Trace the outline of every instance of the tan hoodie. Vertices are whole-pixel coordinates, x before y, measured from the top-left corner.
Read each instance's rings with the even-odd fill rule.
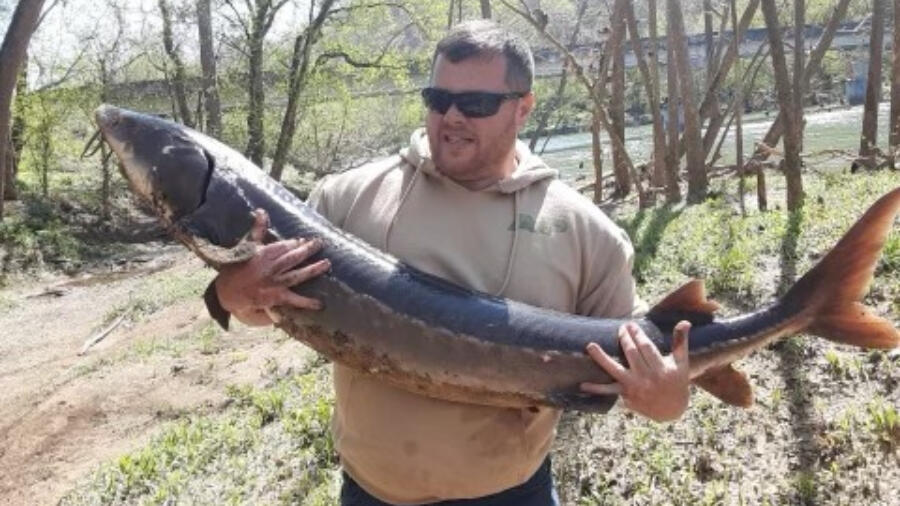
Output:
[[[509,177],[482,191],[470,191],[439,173],[432,162],[424,128],[413,133],[410,146],[395,156],[326,179],[310,196],[310,204],[339,227],[392,254],[416,268],[473,289],[564,312],[609,317],[627,317],[640,308],[631,274],[633,250],[625,233],[589,201],[556,179],[556,174],[521,143],[517,143],[517,170]],[[372,495],[393,504],[413,504],[488,495],[524,483],[536,470],[550,449],[560,412],[549,408],[513,409],[463,404],[429,398],[384,384],[373,377],[336,364],[334,368],[336,403],[332,427],[335,444],[346,472]]]

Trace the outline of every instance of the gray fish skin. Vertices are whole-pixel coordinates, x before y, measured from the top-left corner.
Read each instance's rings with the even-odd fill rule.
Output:
[[[583,382],[608,383],[614,381],[584,353],[588,342],[597,342],[605,351],[625,364],[616,333],[625,320],[590,318],[560,313],[461,288],[403,263],[335,227],[233,149],[198,132],[160,118],[104,105],[94,113],[105,140],[119,157],[121,170],[133,192],[151,205],[173,234],[214,269],[248,259],[255,247],[245,239],[253,221],[251,211],[260,207],[268,211],[273,238],[321,237],[324,249],[310,261],[328,258],[332,266],[329,273],[294,288],[295,292],[322,300],[326,309],[312,312],[283,307],[274,310],[278,326],[331,359],[406,389],[447,400],[511,407],[546,406],[597,412],[608,411],[617,398],[583,394],[578,386]],[[832,280],[831,267],[812,273],[826,282],[801,281],[786,296],[767,308],[735,318],[715,321],[699,282],[691,282],[687,304],[683,294],[671,296],[637,322],[662,353],[670,352],[674,322],[685,318],[694,324],[689,338],[691,378],[727,402],[746,406],[748,398],[732,399],[732,385],[710,389],[701,381],[707,372],[719,370],[780,337],[800,331],[816,323],[824,298],[816,294],[843,280]],[[862,224],[883,237],[874,254],[875,260],[900,204],[900,188],[885,196],[875,224]],[[898,332],[889,324],[883,335],[860,343],[847,336],[825,336],[839,341],[886,348],[898,346]],[[875,261],[863,259],[870,274]]]

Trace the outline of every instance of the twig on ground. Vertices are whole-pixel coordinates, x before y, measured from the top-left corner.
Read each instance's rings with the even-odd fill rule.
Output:
[[[87,351],[90,348],[102,340],[125,320],[127,313],[123,313],[111,324],[105,329],[99,333],[87,340],[78,354],[79,356],[83,356]]]

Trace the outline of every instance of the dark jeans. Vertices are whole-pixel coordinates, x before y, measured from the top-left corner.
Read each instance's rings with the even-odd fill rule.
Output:
[[[491,495],[473,499],[450,500],[432,504],[443,506],[559,506],[557,495],[553,485],[550,461],[548,457],[542,464],[533,476],[523,484]],[[390,505],[370,495],[364,490],[348,475],[344,471],[342,488],[340,494],[341,506],[390,506]]]

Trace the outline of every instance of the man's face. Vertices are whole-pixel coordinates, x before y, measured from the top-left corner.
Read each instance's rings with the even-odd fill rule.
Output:
[[[426,126],[432,157],[438,170],[460,184],[475,189],[483,188],[509,175],[514,169],[515,143],[517,132],[524,124],[533,106],[533,95],[529,94],[524,97],[504,100],[496,114],[482,118],[465,117],[454,103],[444,114],[429,109],[427,113]],[[469,58],[455,63],[439,55],[434,64],[431,86],[454,93],[475,91],[504,93],[513,91],[505,81],[506,61],[503,56]]]

